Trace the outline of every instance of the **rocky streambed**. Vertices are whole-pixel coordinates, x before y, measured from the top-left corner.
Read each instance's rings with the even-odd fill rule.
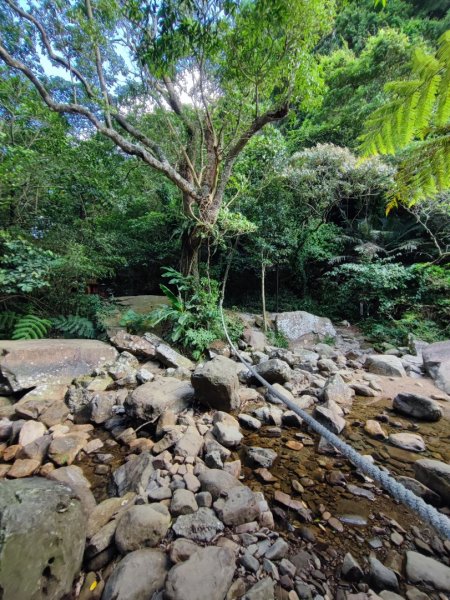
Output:
[[[240,363],[231,360],[227,346],[216,344],[209,361],[197,366],[149,333],[142,337],[119,332],[112,341],[117,349],[99,342],[50,340],[19,346],[8,344],[0,361],[2,376],[0,494],[0,583],[3,600],[37,598],[213,600],[325,598],[444,599],[450,595],[450,543],[375,485],[326,442],[311,432],[299,418],[259,387]],[[424,374],[422,357],[400,348],[382,356],[360,346],[359,339],[345,331],[338,333],[334,347],[313,340],[292,350],[269,347],[256,329],[241,342],[244,355],[267,380],[381,467],[389,469],[409,488],[446,514],[450,512],[450,464],[449,396]],[[55,352],[59,367],[52,370],[49,352]],[[446,376],[439,362],[440,378]]]

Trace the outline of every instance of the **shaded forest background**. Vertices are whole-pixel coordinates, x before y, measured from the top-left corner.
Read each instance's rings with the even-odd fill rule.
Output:
[[[332,32],[317,47],[323,83],[315,101],[308,109],[295,105],[286,119],[266,127],[252,139],[237,160],[213,234],[201,250],[201,275],[220,281],[233,252],[225,305],[245,310],[261,312],[261,277],[264,272],[267,311],[305,310],[337,320],[357,321],[375,340],[403,344],[409,333],[429,341],[450,337],[450,195],[443,194],[410,206],[399,207],[386,214],[386,195],[392,185],[398,159],[382,157],[361,161],[357,152],[367,117],[386,100],[383,84],[407,76],[413,48],[435,51],[439,37],[450,27],[448,1],[390,0],[384,8],[370,0],[348,1],[338,12]],[[74,315],[90,320],[99,329],[113,296],[160,293],[161,268],[179,268],[181,238],[187,222],[180,208],[180,191],[161,175],[118,150],[114,144],[98,134],[87,134],[80,119],[49,112],[28,80],[0,66],[0,301],[3,314],[29,314],[58,319]],[[145,116],[145,124],[170,156],[171,149],[163,116],[158,108]],[[90,285],[97,294],[86,294]]]

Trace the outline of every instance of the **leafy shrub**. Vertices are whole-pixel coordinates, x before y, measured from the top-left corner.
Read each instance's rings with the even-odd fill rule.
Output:
[[[191,352],[193,358],[199,359],[213,341],[219,339],[225,339],[219,306],[220,290],[218,281],[204,277],[198,280],[191,276],[185,277],[172,268],[166,268],[162,276],[168,279],[168,284],[176,287],[176,293],[172,292],[166,285],[160,285],[161,289],[168,299],[170,304],[161,306],[149,314],[150,322],[153,327],[160,323],[166,323],[170,325],[170,332],[168,336],[171,342],[176,343]],[[237,340],[242,333],[243,327],[241,323],[226,316],[226,324],[231,338]]]
[[[385,260],[377,260],[372,262],[354,263],[348,263],[333,268],[327,276],[331,282],[327,294],[333,297],[337,315],[347,318],[358,318],[362,304],[365,316],[377,316],[381,318],[394,318],[400,316],[401,310],[407,303],[407,285],[413,277],[408,268],[400,263],[396,263]]]
[[[275,330],[269,329],[266,334],[269,342],[272,345],[279,348],[288,348],[289,344],[287,339],[283,333]]]
[[[0,293],[9,294],[28,294],[46,287],[50,285],[48,280],[52,269],[58,261],[57,256],[50,251],[38,248],[29,242],[22,238],[12,239],[7,234],[2,234],[0,241],[3,248],[3,255],[0,259]]]

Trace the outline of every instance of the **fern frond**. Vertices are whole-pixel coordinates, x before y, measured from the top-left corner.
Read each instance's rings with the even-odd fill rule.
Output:
[[[34,315],[26,315],[19,318],[15,324],[12,335],[12,340],[21,340],[40,339],[45,337],[49,330],[52,324],[48,319],[44,319]]]
[[[70,315],[68,316],[61,316],[52,319],[52,324],[55,329],[65,334],[65,337],[78,338],[85,338],[92,339],[96,337],[96,331],[95,326],[91,320],[85,317],[81,317],[77,315]]]
[[[405,203],[411,206],[419,200],[447,190],[450,186],[450,130],[449,126],[450,112],[450,29],[441,36],[438,50],[434,56],[425,52],[419,48],[415,50],[412,62],[412,77],[406,81],[397,81],[386,84],[385,90],[390,100],[383,106],[374,111],[367,121],[364,134],[361,138],[361,150],[364,156],[379,154],[393,154],[406,147],[405,157],[396,175],[395,186],[386,208],[386,215],[399,203]]]

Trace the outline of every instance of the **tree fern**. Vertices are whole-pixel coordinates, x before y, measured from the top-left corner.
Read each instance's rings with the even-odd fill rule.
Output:
[[[96,337],[96,329],[94,324],[90,319],[76,315],[71,315],[67,316],[60,316],[52,319],[52,324],[55,329],[65,334],[65,337],[78,338],[87,338],[91,339]]]
[[[392,82],[384,86],[390,101],[373,112],[367,121],[364,134],[361,139],[361,149],[364,156],[370,156],[376,154],[394,154],[403,150],[400,165],[388,207],[388,211],[400,202],[406,203],[410,206],[420,200],[450,188],[450,30],[442,35],[439,41],[439,48],[435,55],[429,54],[420,49],[415,50],[412,65],[412,76],[410,80]]]
[[[13,340],[21,340],[40,339],[45,337],[51,327],[52,323],[47,319],[42,318],[35,315],[25,315],[18,318],[14,325],[11,338]]]

